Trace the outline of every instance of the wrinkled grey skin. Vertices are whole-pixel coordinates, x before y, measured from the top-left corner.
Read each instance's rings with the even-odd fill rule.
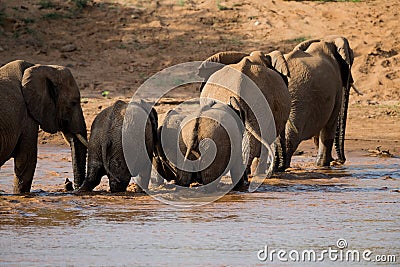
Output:
[[[289,121],[286,125],[286,160],[284,168],[290,167],[291,159],[300,142],[313,137],[318,149],[316,166],[329,166],[332,159],[332,147],[334,142],[340,163],[345,163],[344,148],[344,142],[349,92],[352,83],[351,68],[354,56],[346,38],[338,36],[330,36],[322,39],[309,40],[299,44],[289,54],[285,55],[291,75],[289,82],[289,89],[292,100]]]
[[[247,177],[242,160],[242,153],[243,123],[239,115],[243,115],[237,106],[227,105],[221,103],[209,102],[209,104],[200,108],[192,118],[187,117],[174,111],[169,112],[168,117],[159,129],[159,141],[163,131],[168,131],[169,134],[176,136],[179,140],[179,148],[178,153],[181,153],[185,160],[193,161],[199,159],[209,147],[205,139],[210,139],[216,144],[216,158],[210,165],[203,170],[196,172],[185,171],[180,169],[168,160],[165,155],[176,155],[175,149],[176,139],[169,142],[163,143],[167,146],[161,147],[161,141],[158,146],[154,163],[157,171],[161,176],[167,180],[175,180],[176,184],[183,186],[189,186],[191,183],[196,182],[206,185],[218,180],[229,171],[231,171],[232,183],[236,185],[235,190],[247,183]],[[233,128],[237,131],[231,131],[230,135],[232,142],[227,133],[219,122],[228,120],[228,116],[231,120]],[[200,160],[197,167],[204,167],[204,161]],[[218,183],[214,183],[210,190],[214,191]],[[179,135],[179,127],[183,127]],[[164,153],[168,150],[173,153]],[[176,157],[172,161],[177,162]]]
[[[170,110],[166,115],[162,125],[158,127],[157,133],[158,141],[155,150],[155,155],[153,161],[153,165],[156,169],[159,183],[164,179],[168,181],[177,181],[177,169],[175,165],[168,159],[166,155],[169,155],[169,158],[176,163],[177,157],[176,155],[177,151],[175,144],[178,144],[179,132],[179,128],[182,122],[186,116],[181,114],[174,110]],[[164,144],[164,148],[162,145],[161,138],[162,133],[166,136],[172,137],[167,140],[163,140]]]
[[[92,125],[88,149],[88,169],[86,178],[78,192],[82,192],[91,191],[100,183],[102,176],[107,175],[109,179],[110,192],[122,192],[126,190],[132,176],[140,175],[138,179],[140,186],[147,190],[151,173],[151,160],[156,142],[156,133],[158,125],[158,120],[156,111],[147,103],[143,101],[130,103],[130,118],[125,120],[127,125],[124,125],[124,117],[127,111],[128,103],[119,100],[98,114]],[[122,136],[123,127],[135,126],[139,116],[143,116],[146,112],[150,113],[145,122],[145,132],[142,139],[132,137],[129,144],[125,143],[123,149]],[[129,155],[129,169],[124,155]],[[126,154],[124,154],[124,149],[132,149]],[[141,145],[144,140],[145,148],[141,149]]]
[[[61,130],[71,146],[72,160],[75,186],[79,187],[84,179],[87,149],[78,139],[76,134],[80,134],[85,140],[87,134],[85,122],[80,104],[80,93],[77,85],[70,71],[66,68],[59,66],[36,65],[22,60],[17,60],[0,67],[0,88],[2,95],[0,102],[0,166],[13,156],[14,160],[14,193],[24,193],[30,191],[37,160],[37,142],[39,125],[47,133],[55,133]]]
[[[202,89],[201,96],[202,99],[215,99],[227,104],[232,96],[238,98],[240,105],[244,107],[246,124],[250,126],[259,135],[261,135],[260,126],[255,116],[255,112],[259,115],[259,119],[264,120],[262,126],[264,130],[271,133],[270,140],[266,140],[267,143],[272,144],[278,135],[282,135],[281,141],[284,142],[284,128],[289,115],[290,107],[290,96],[287,87],[287,79],[290,75],[287,65],[282,53],[276,51],[266,54],[260,51],[254,51],[250,55],[239,52],[225,52],[214,55],[203,62],[199,69],[199,76],[206,78],[206,83]],[[259,157],[264,146],[246,131],[246,139],[249,139],[250,155],[247,165],[247,171],[250,172],[250,167],[254,158]],[[235,74],[238,72],[244,74],[256,85],[261,94],[266,99],[260,99],[257,95],[255,98],[253,90],[241,77]],[[261,174],[265,173],[266,167],[266,157],[263,157],[253,175]],[[272,121],[269,119],[271,115],[267,108],[262,107],[267,100],[274,120],[275,125],[269,125]],[[253,101],[252,106],[259,110],[257,112],[251,109],[243,99]],[[217,68],[208,62],[216,62],[228,65]],[[220,84],[228,84],[236,93],[226,89]],[[281,155],[281,160],[284,160],[284,155]]]

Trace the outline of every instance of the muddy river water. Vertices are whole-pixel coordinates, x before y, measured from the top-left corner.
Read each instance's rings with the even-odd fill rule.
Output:
[[[68,149],[40,146],[32,194],[24,196],[12,196],[13,166],[10,160],[0,169],[0,265],[9,266],[231,266],[264,266],[272,264],[285,265],[296,262],[300,266],[309,266],[311,262],[321,260],[315,266],[341,266],[348,263],[361,266],[378,264],[389,265],[400,264],[400,159],[372,157],[360,154],[350,154],[345,166],[331,170],[316,169],[311,165],[315,158],[298,156],[293,161],[307,166],[301,170],[270,179],[254,193],[232,193],[215,202],[203,206],[191,208],[179,208],[164,204],[148,196],[129,193],[114,195],[107,193],[107,179],[103,178],[100,193],[78,196],[62,192],[65,177],[71,178],[71,166]]]

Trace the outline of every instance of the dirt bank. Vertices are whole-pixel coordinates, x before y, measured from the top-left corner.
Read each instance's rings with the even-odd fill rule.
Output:
[[[23,59],[36,63],[65,65],[71,69],[82,92],[82,103],[88,127],[99,112],[117,99],[129,99],[141,83],[161,69],[179,63],[203,59],[216,52],[226,50],[252,51],[257,50],[271,51],[276,49],[286,52],[305,39],[334,34],[344,35],[348,38],[355,53],[353,72],[355,83],[362,92],[362,97],[352,92],[349,116],[347,149],[375,149],[378,145],[395,153],[400,153],[400,56],[400,32],[397,0],[348,2],[258,0],[200,1],[178,1],[174,0],[146,1],[141,0],[95,1],[76,0],[72,1],[27,1],[18,0],[0,2],[0,65],[15,59]],[[40,133],[40,143],[62,144],[60,136]],[[198,92],[191,90],[179,96],[183,99],[195,96]],[[157,107],[163,113],[172,106],[164,104]],[[104,91],[110,92],[106,98],[101,95]]]

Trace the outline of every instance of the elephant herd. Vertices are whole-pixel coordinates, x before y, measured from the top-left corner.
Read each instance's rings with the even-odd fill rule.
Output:
[[[200,105],[191,116],[172,110],[168,112],[163,122],[159,125],[157,113],[151,103],[141,100],[128,103],[118,101],[98,114],[91,127],[91,134],[88,142],[86,126],[80,103],[80,91],[71,73],[66,67],[34,64],[19,59],[0,67],[0,89],[3,93],[0,103],[0,166],[13,156],[14,160],[14,193],[24,193],[30,191],[37,160],[37,142],[39,125],[44,131],[51,133],[61,131],[71,147],[75,189],[80,192],[92,191],[100,182],[102,176],[108,175],[111,193],[125,191],[132,176],[139,176],[135,181],[144,191],[148,188],[152,167],[158,172],[157,179],[151,179],[152,183],[164,183],[165,179],[183,187],[195,182],[206,185],[218,183],[220,178],[229,171],[235,189],[246,188],[249,174],[256,175],[265,174],[268,164],[265,155],[271,152],[270,147],[275,147],[274,159],[268,170],[283,171],[290,167],[291,159],[301,141],[313,138],[318,151],[316,166],[329,166],[333,160],[331,147],[335,146],[338,162],[345,163],[344,144],[349,91],[353,83],[351,72],[354,56],[347,39],[340,36],[328,36],[323,38],[304,41],[287,54],[276,51],[269,53],[258,51],[247,53],[230,51],[218,53],[203,61],[198,69],[198,74],[203,80],[200,89]],[[207,157],[211,150],[214,154],[212,158]],[[127,130],[131,134],[126,137]]]

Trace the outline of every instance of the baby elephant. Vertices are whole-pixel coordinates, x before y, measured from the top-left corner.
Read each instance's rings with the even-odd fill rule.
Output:
[[[80,187],[79,192],[92,191],[100,182],[103,175],[107,175],[109,179],[110,192],[125,192],[132,176],[140,175],[138,182],[142,189],[147,189],[149,183],[151,172],[151,159],[153,154],[153,150],[156,143],[158,122],[156,111],[147,103],[143,101],[127,103],[119,100],[98,114],[93,123],[91,129],[91,134],[88,147],[88,170],[86,178],[82,186]]]

